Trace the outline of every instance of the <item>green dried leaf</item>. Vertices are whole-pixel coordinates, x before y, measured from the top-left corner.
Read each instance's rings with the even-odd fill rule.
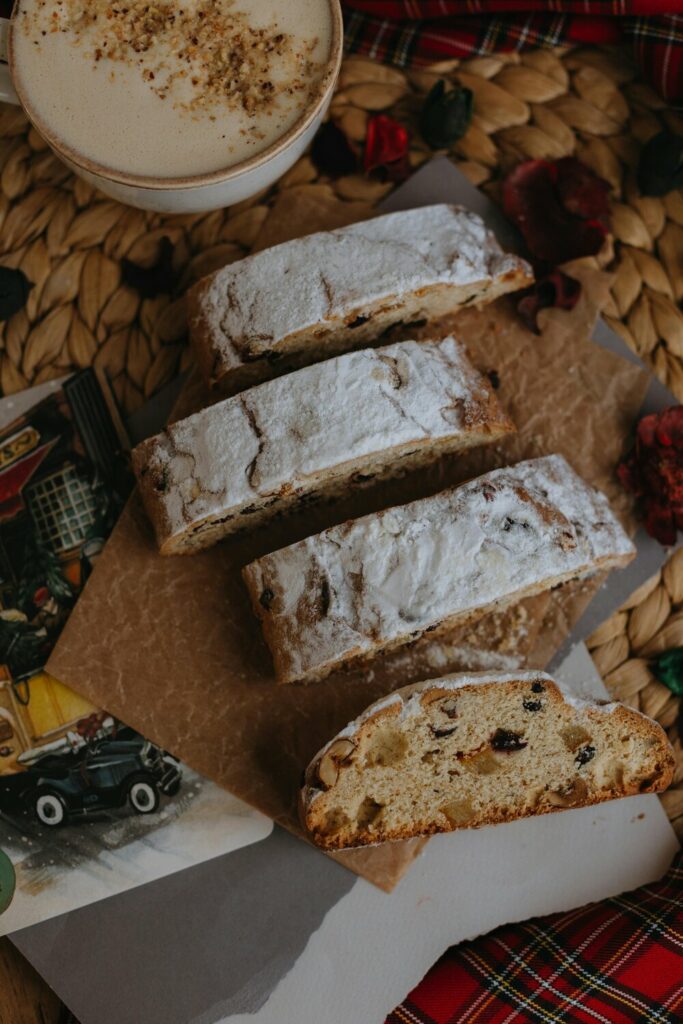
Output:
[[[0,850],[0,915],[7,909],[12,901],[15,892],[16,880],[15,869],[8,855],[2,850]]]
[[[659,654],[652,665],[653,672],[657,679],[661,682],[676,696],[683,696],[683,648],[673,648]]]
[[[0,321],[4,321],[23,308],[33,285],[21,270],[0,266]]]
[[[639,188],[644,196],[662,196],[683,185],[683,136],[665,130],[650,139],[643,148],[641,152],[637,175]]]
[[[465,134],[470,124],[473,110],[473,94],[469,89],[456,85],[451,91],[446,91],[446,81],[440,78],[431,89],[424,102],[419,119],[420,134],[432,149],[446,149]]]

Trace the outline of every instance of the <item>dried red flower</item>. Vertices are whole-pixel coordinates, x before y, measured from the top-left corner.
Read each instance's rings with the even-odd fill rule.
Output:
[[[518,313],[529,330],[536,334],[540,334],[537,317],[541,309],[553,307],[568,310],[573,309],[581,293],[581,283],[558,269],[536,281],[532,287],[522,296],[517,305]]]
[[[403,180],[411,171],[408,157],[409,133],[405,126],[386,115],[380,114],[371,118],[368,123],[365,144],[363,167],[366,173],[382,168],[386,180],[397,181]]]
[[[554,163],[541,160],[525,161],[513,169],[503,183],[503,204],[506,215],[517,225],[524,238],[531,256],[541,265],[552,267],[569,260],[595,254],[600,250],[609,228],[609,185],[574,157],[566,157]]]
[[[650,414],[639,421],[634,448],[618,467],[617,472],[622,485],[642,501],[646,518],[645,523],[648,533],[665,545],[675,544],[678,529],[683,529],[683,405],[669,408],[658,414]]]
[[[44,605],[50,596],[50,592],[46,586],[42,586],[37,588],[33,596],[33,602],[35,606],[39,608]]]

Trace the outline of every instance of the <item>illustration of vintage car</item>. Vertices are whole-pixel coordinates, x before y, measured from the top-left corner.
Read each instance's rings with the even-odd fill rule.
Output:
[[[137,814],[151,814],[159,808],[161,794],[172,796],[177,793],[181,782],[181,773],[175,758],[131,729],[123,727],[113,736],[108,736],[75,750],[68,749],[57,753],[47,752],[30,761],[24,770],[12,775],[0,777],[0,811],[11,815],[29,811],[43,826],[56,827],[69,820],[128,805]]]

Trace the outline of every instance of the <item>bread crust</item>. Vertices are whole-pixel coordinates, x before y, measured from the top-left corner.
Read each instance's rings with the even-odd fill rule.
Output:
[[[374,704],[323,747],[307,766],[299,796],[299,808],[302,825],[316,845],[329,850],[381,843],[515,820],[524,816],[534,816],[638,794],[663,791],[671,784],[675,767],[674,753],[661,727],[637,711],[619,704],[577,698],[543,672],[473,673],[454,675],[406,686]],[[457,707],[464,697],[475,696],[485,715],[485,704],[509,702],[510,698],[528,698],[531,688],[541,686],[543,707],[576,732],[601,730],[603,735],[623,743],[622,733],[630,736],[634,774],[629,774],[628,764],[620,776],[617,772],[608,784],[591,779],[589,763],[575,768],[576,784],[562,802],[551,783],[532,806],[519,809],[497,806],[476,811],[468,821],[457,822],[442,816],[427,815],[419,805],[409,826],[389,828],[383,826],[329,829],[330,807],[341,801],[335,791],[344,772],[350,770],[354,760],[368,759],[374,741],[390,723],[396,735],[412,726],[429,706],[450,701],[454,706],[449,721],[458,724]],[[399,761],[384,770],[395,775],[396,799],[410,779]],[[480,747],[473,756],[489,756]],[[450,756],[455,761],[464,759],[451,751]],[[545,766],[550,778],[553,764]],[[364,778],[360,768],[354,779]],[[458,797],[445,795],[445,803]],[[528,761],[520,771],[529,772]]]
[[[202,279],[188,292],[188,318],[190,337],[206,383],[229,394],[315,361],[368,345],[397,323],[433,320],[469,303],[485,304],[502,294],[528,286],[534,279],[529,265],[517,256],[503,253],[495,237],[475,214],[453,205],[440,205],[388,214],[332,231],[315,233],[253,254]]]

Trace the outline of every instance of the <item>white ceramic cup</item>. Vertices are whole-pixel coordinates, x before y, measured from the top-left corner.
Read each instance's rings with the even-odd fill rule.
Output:
[[[319,0],[329,4],[332,17],[332,35],[330,53],[317,97],[292,127],[272,145],[257,155],[221,171],[184,178],[149,177],[123,173],[97,164],[69,148],[32,111],[26,96],[15,90],[10,69],[12,65],[11,21],[0,19],[0,101],[22,105],[31,121],[61,159],[78,175],[106,194],[123,203],[144,209],[177,214],[203,212],[225,207],[246,199],[270,185],[289,169],[304,152],[318,129],[331,100],[342,57],[343,27],[339,0]]]

